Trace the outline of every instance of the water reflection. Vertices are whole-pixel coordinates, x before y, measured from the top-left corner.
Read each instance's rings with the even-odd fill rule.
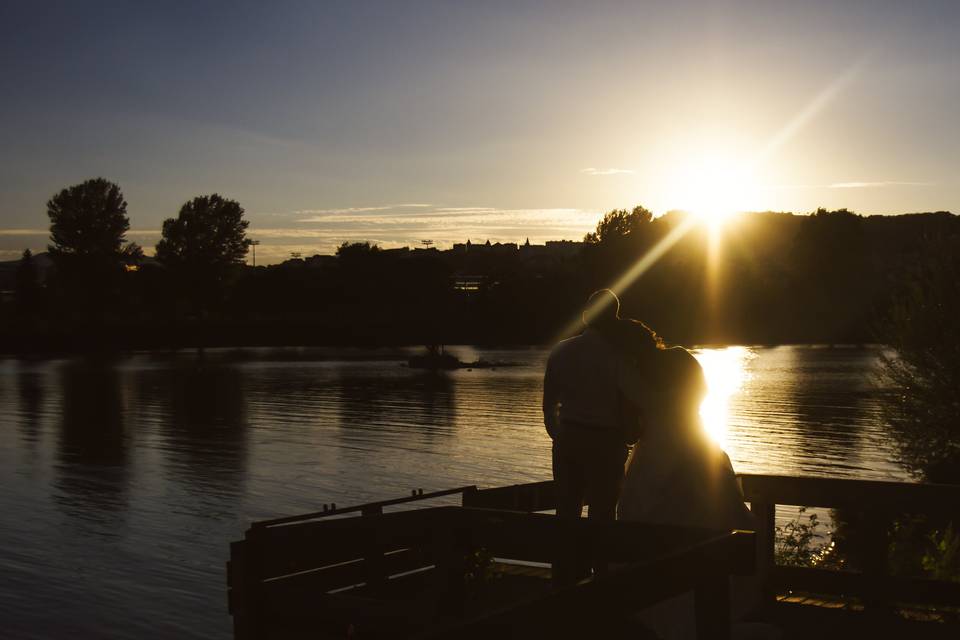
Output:
[[[18,369],[17,381],[19,400],[19,429],[22,439],[33,450],[40,439],[40,428],[44,402],[43,375],[22,363]]]
[[[188,491],[203,494],[214,492],[225,495],[241,494],[246,477],[248,420],[243,374],[237,366],[222,364],[207,364],[202,361],[182,364],[161,373],[166,379],[160,383],[169,390],[169,402],[163,422],[163,432],[167,441],[167,467],[179,478],[183,480]]]
[[[730,399],[740,391],[750,375],[747,371],[747,362],[755,357],[754,352],[746,347],[735,346],[719,349],[706,349],[695,351],[694,355],[702,366],[708,387],[708,394],[701,405],[700,413],[706,433],[734,458],[733,444],[729,436],[730,420]]]
[[[74,361],[63,365],[60,370],[60,391],[62,399],[57,456],[58,460],[55,499],[73,515],[94,520],[99,513],[120,511],[126,508],[129,474],[128,438],[125,431],[124,400],[119,373],[111,362]],[[91,510],[95,506],[99,511]]]
[[[388,369],[386,373],[379,373],[369,370],[347,370],[337,381],[340,435],[344,440],[355,445],[390,444],[403,448],[428,443],[439,437],[452,435],[456,421],[456,404],[455,383],[448,374],[401,371],[392,372]]]

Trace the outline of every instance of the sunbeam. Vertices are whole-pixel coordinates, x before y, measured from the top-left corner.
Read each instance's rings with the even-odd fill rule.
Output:
[[[755,167],[761,164],[792,138],[810,121],[832,102],[854,79],[861,71],[872,56],[872,53],[867,53],[818,93],[806,106],[772,137],[756,156],[752,160],[751,165]]]
[[[719,228],[726,216],[732,213],[731,204],[738,195],[736,185],[717,185],[718,176],[726,176],[732,180],[736,177],[737,185],[749,183],[742,177],[751,172],[792,138],[838,96],[860,72],[873,54],[867,53],[819,92],[742,167],[723,167],[721,172],[718,164],[708,165],[711,170],[699,172],[711,178],[706,182],[715,188],[706,190],[716,194],[723,194],[723,202],[711,203],[700,200],[693,215],[687,217],[673,229],[612,284],[608,288],[619,296],[647,271],[668,251],[699,222],[709,224],[712,229],[712,254],[715,258],[719,250]],[[565,326],[559,337],[563,338],[572,335],[578,331],[580,324],[579,318],[574,318]],[[710,268],[717,268],[714,259]],[[688,189],[698,185],[685,184]]]

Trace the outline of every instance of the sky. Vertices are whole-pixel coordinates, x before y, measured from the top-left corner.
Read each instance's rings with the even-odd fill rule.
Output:
[[[330,253],[343,241],[369,240],[390,248],[432,239],[439,247],[456,242],[580,239],[607,209],[644,205],[656,214],[719,200],[736,209],[808,212],[821,206],[874,214],[960,209],[960,2],[888,1],[461,2],[62,2],[9,0],[0,7],[0,259],[14,259],[25,247],[41,251],[47,243],[46,200],[64,187],[98,175],[119,183],[129,204],[130,237],[151,252],[163,222],[194,196],[215,192],[240,201],[250,222],[249,235],[259,240],[258,262],[278,262],[291,253]]]

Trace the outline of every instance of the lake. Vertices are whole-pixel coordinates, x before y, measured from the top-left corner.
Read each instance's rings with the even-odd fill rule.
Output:
[[[0,627],[4,638],[229,638],[232,627],[226,609],[224,565],[230,541],[240,538],[249,521],[315,510],[332,501],[340,506],[466,484],[491,486],[550,478],[549,440],[541,425],[540,398],[545,351],[453,349],[462,357],[517,362],[522,366],[432,375],[402,367],[393,353],[304,350],[224,350],[178,354],[135,354],[112,360],[0,360],[0,549]],[[878,378],[879,348],[735,347],[697,350],[711,390],[702,410],[707,430],[727,449],[737,471],[879,479],[910,479],[897,460],[881,411]]]

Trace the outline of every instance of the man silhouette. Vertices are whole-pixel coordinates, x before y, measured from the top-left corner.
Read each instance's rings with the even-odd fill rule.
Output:
[[[584,331],[580,335],[560,342],[551,352],[545,369],[543,399],[544,424],[553,442],[553,473],[558,493],[557,516],[564,518],[580,518],[584,504],[588,504],[588,517],[595,521],[612,521],[615,517],[617,503],[622,485],[627,454],[619,393],[618,357],[612,345],[604,335],[613,333],[619,320],[619,300],[611,290],[603,289],[592,294],[583,313]]]

